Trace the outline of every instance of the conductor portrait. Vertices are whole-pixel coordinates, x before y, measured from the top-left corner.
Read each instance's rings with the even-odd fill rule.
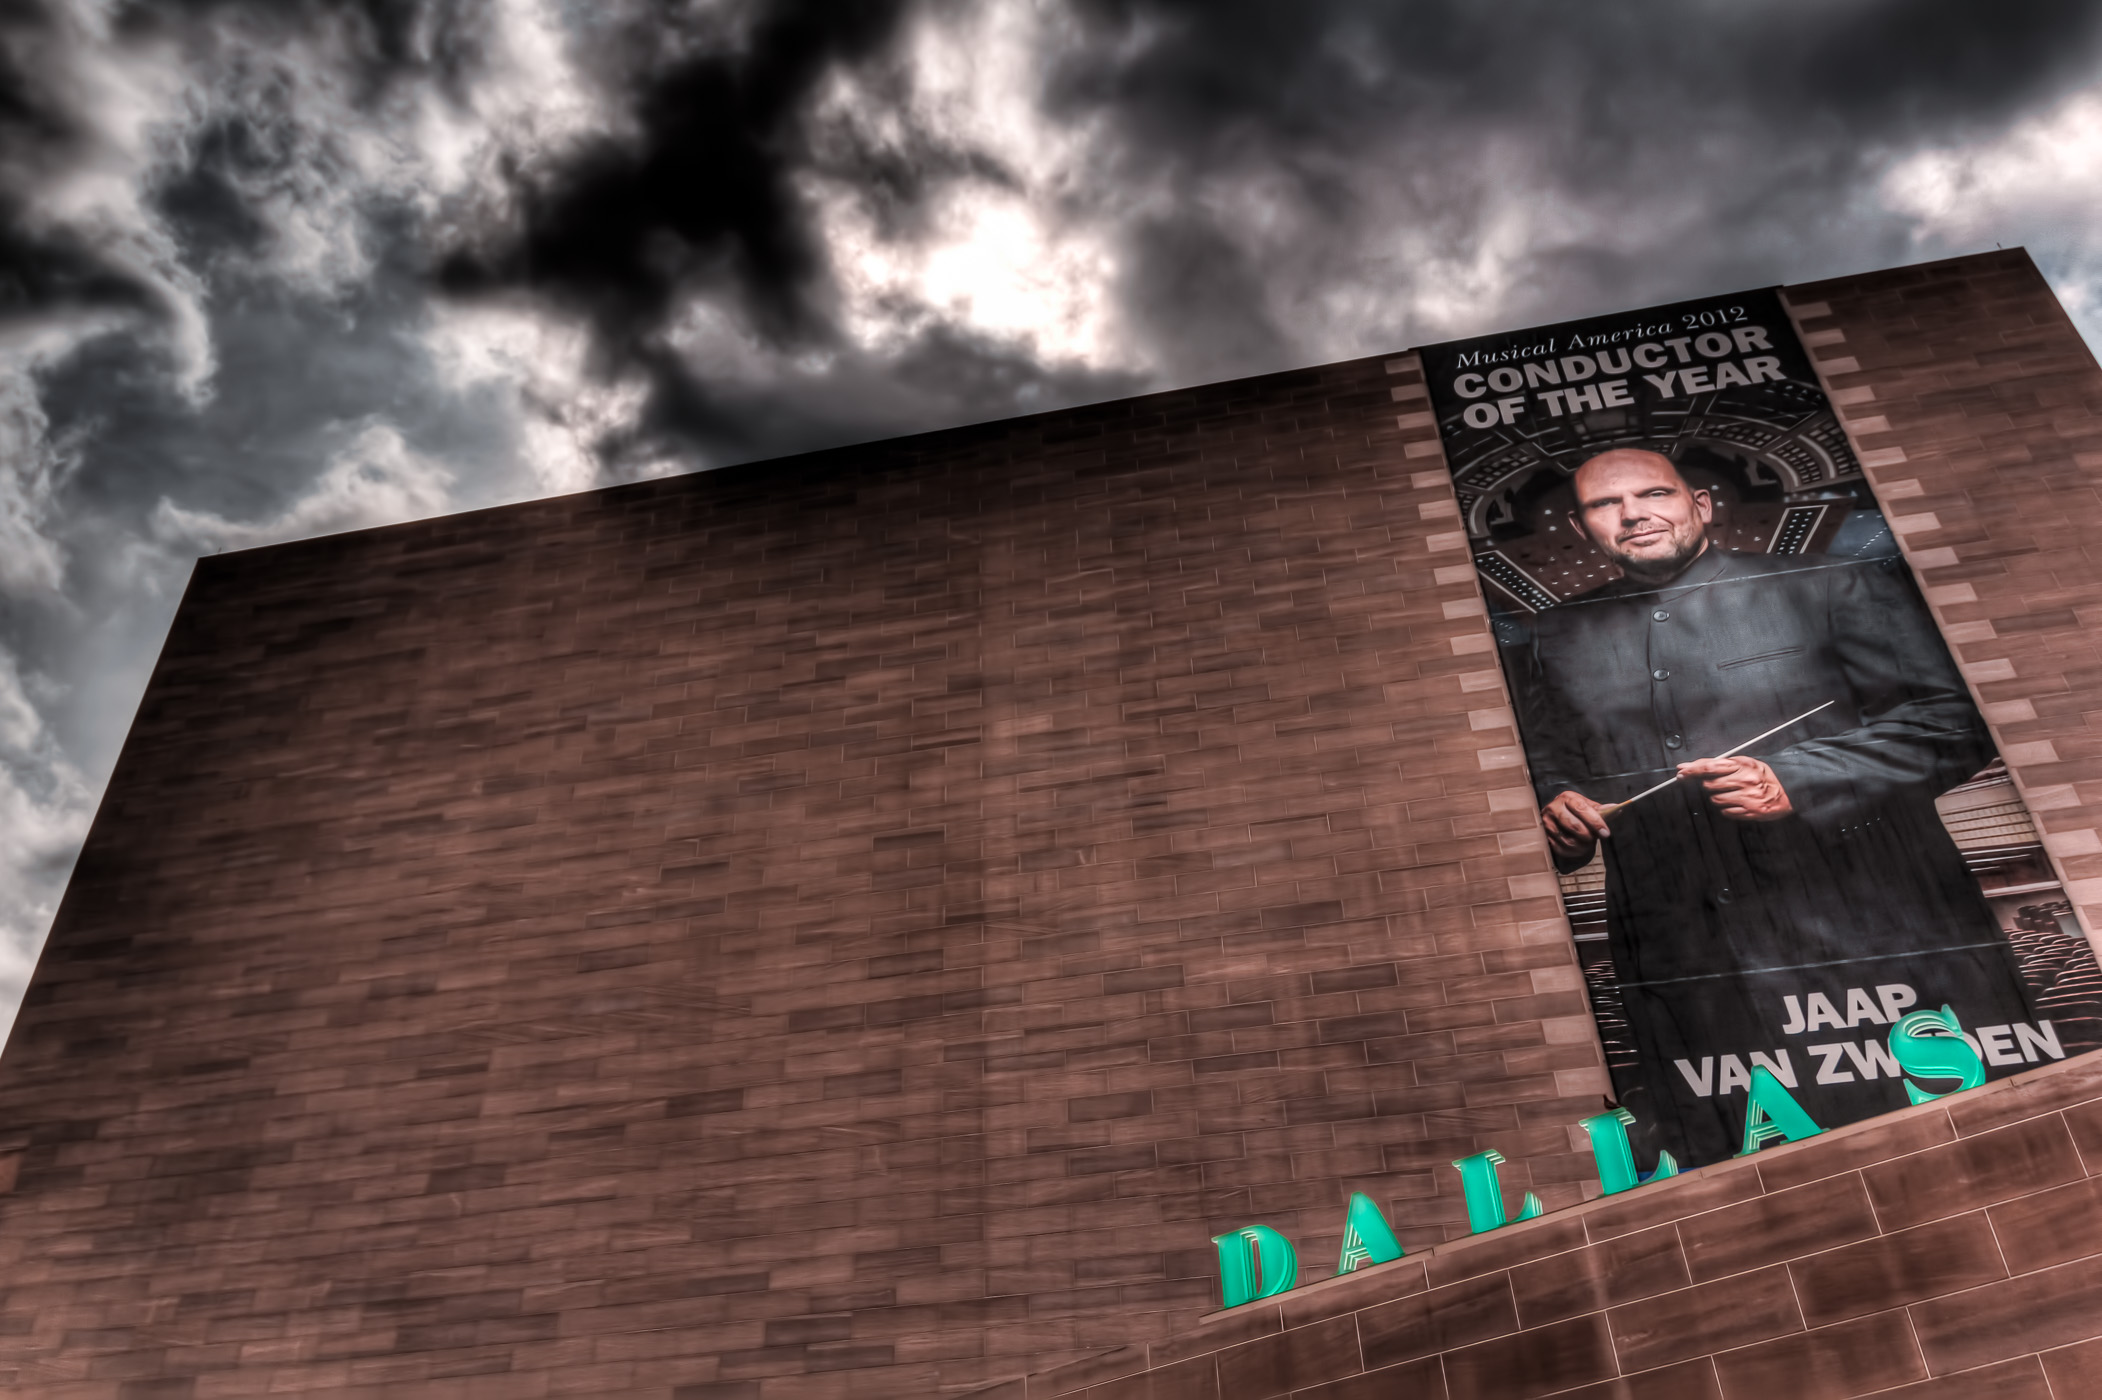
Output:
[[[1902,1086],[1875,1065],[1814,1078],[1804,1040],[1881,1039],[1881,1024],[1789,1039],[1783,998],[1821,992],[1841,1007],[1849,990],[1901,986],[1922,1008],[1953,1004],[1965,1027],[2032,1017],[2009,947],[1933,804],[1936,796],[1972,777],[1995,757],[1989,734],[1900,561],[1743,554],[1712,542],[1713,501],[1660,453],[1619,448],[1590,457],[1575,471],[1572,524],[1620,569],[1621,578],[1541,612],[1506,656],[1546,837],[1559,870],[1576,870],[1603,848],[1610,952],[1640,1069],[1615,1080],[1620,1097],[1683,1161],[1708,1162],[1735,1152],[1745,1106],[1712,1078],[1718,1057],[1790,1049],[1796,1096],[1824,1127],[1906,1105]],[[1712,757],[1829,700],[1829,706],[1732,758]],[[1676,775],[1680,780],[1610,816],[1605,809]]]

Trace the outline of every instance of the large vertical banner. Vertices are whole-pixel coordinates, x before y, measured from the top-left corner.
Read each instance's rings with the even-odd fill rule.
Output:
[[[1949,1008],[1988,1076],[2001,1076],[2102,1043],[2095,965],[1948,650],[1923,603],[1776,294],[1761,291],[1430,347],[1421,353],[1475,562],[1488,598],[1542,820],[1562,881],[1616,1090],[1648,1144],[1696,1166],[1738,1151],[1752,1073],[1763,1066],[1826,1128],[1858,1120],[1958,1086],[1955,1079],[1908,1079],[1889,1048],[1893,1025],[1908,1012]]]

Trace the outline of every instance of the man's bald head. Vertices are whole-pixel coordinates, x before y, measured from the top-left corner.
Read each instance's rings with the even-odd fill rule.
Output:
[[[1577,469],[1572,478],[1580,503],[1584,498],[1586,482],[1595,485],[1612,472],[1629,469],[1664,473],[1691,490],[1674,462],[1663,454],[1647,450],[1630,448],[1614,448],[1587,458]]]
[[[1712,518],[1712,501],[1707,491],[1692,489],[1669,458],[1655,452],[1623,448],[1602,452],[1581,464],[1572,479],[1578,505],[1570,520],[1631,578],[1641,582],[1662,583],[1675,577],[1707,548],[1706,529]]]

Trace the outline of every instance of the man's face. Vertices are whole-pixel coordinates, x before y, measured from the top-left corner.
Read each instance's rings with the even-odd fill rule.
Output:
[[[1641,580],[1664,580],[1674,576],[1702,552],[1706,544],[1705,530],[1713,515],[1709,492],[1689,489],[1669,460],[1655,453],[1617,449],[1587,460],[1573,478],[1579,507],[1571,520],[1631,577]]]

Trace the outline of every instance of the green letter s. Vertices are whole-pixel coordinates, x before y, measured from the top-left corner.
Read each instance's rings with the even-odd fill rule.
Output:
[[[1888,1034],[1888,1049],[1906,1074],[1923,1079],[1959,1079],[1957,1088],[1937,1093],[1925,1092],[1908,1080],[1904,1084],[1910,1102],[1915,1105],[1982,1084],[1986,1078],[1984,1064],[1974,1043],[1965,1035],[1952,1008],[1946,1005],[1938,1011],[1920,1010],[1901,1016]]]

